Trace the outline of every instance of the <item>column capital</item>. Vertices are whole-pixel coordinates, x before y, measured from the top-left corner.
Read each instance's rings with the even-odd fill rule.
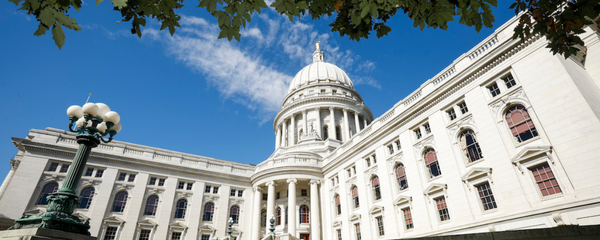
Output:
[[[258,192],[262,192],[262,188],[260,187],[253,187],[253,191]]]
[[[316,111],[320,111],[321,107],[315,107],[314,110]]]
[[[335,107],[329,107],[330,112],[331,111],[334,111]]]
[[[308,110],[304,109],[301,111],[303,115],[305,115],[307,111]]]
[[[267,186],[272,186],[270,185],[275,186],[276,186],[275,182],[274,181],[270,181],[264,184]]]
[[[287,181],[286,182],[290,184],[294,183],[295,185],[297,183],[297,179],[291,178],[293,179],[287,179]]]
[[[11,170],[16,170],[18,167],[21,161],[21,160],[10,159]]]
[[[346,112],[350,109],[346,108],[342,108],[343,112],[347,113]]]
[[[316,185],[320,184],[320,180],[313,179],[311,180],[310,180],[309,184],[313,185],[311,184],[318,184]]]

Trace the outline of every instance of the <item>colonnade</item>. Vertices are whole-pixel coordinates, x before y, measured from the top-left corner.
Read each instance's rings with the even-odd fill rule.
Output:
[[[301,113],[302,128],[305,134],[309,132],[308,128],[307,111],[306,109],[296,113],[292,113],[290,117],[284,118],[276,128],[276,148],[296,145],[299,140],[300,136],[296,127],[296,115]],[[328,123],[328,136],[324,136],[322,132],[322,128],[324,124],[321,124],[321,107],[317,107],[313,109],[317,114],[315,130],[323,140],[330,138],[335,139],[337,135],[335,116],[335,107],[329,107],[330,115]],[[360,113],[354,110],[342,108],[343,116],[341,127],[342,131],[342,139],[346,140],[350,138],[350,121],[348,115],[348,110],[353,112],[356,132],[363,129],[360,128],[360,121],[359,117]],[[363,128],[367,126],[367,120],[363,115]],[[289,121],[292,134],[289,136],[288,123]],[[299,139],[295,139],[297,135]]]
[[[310,207],[309,209],[310,217],[309,221],[310,225],[310,240],[320,240],[321,233],[320,232],[320,211],[319,194],[318,185],[322,182],[319,180],[313,179],[309,181],[310,189]],[[288,222],[287,226],[288,233],[296,237],[300,237],[297,231],[297,226],[299,218],[297,214],[296,203],[297,202],[296,191],[297,179],[292,178],[286,180],[288,187]],[[261,209],[263,188],[259,187],[253,187],[254,200],[253,203],[252,240],[261,240]],[[267,203],[266,207],[267,225],[267,229],[269,226],[269,220],[274,217],[275,209],[275,186],[277,185],[274,181],[270,181],[265,184],[267,188]]]

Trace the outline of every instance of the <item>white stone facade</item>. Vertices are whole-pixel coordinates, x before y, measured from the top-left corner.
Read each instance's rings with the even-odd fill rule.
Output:
[[[383,239],[555,227],[561,225],[600,225],[600,100],[600,32],[597,26],[590,26],[582,37],[588,48],[579,55],[568,59],[550,54],[544,38],[534,37],[524,42],[511,39],[514,19],[500,27],[497,31],[378,118],[374,118],[346,74],[334,65],[327,63],[317,44],[312,63],[296,75],[274,121],[275,151],[268,159],[255,166],[115,141],[98,147],[93,150],[79,188],[93,187],[94,195],[86,208],[75,211],[82,220],[90,219],[91,233],[101,239],[177,239],[200,240],[224,238],[228,220],[238,208],[239,221],[233,225],[233,235],[241,239],[260,240],[268,231],[267,215],[275,217],[275,233],[281,236],[290,235],[302,239],[321,240]],[[12,138],[19,151],[11,162],[11,170],[0,188],[0,217],[16,218],[46,210],[40,195],[45,186],[60,186],[66,173],[60,169],[70,163],[77,148],[74,135],[61,130],[32,130],[26,138]]]

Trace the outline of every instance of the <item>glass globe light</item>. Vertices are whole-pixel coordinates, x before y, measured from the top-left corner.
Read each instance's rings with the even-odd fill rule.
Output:
[[[102,133],[106,133],[105,132],[107,128],[106,122],[104,122],[100,123],[96,128]]]
[[[82,127],[85,120],[85,118],[80,118],[75,122],[77,123],[75,123],[77,127]]]
[[[83,112],[81,107],[77,105],[71,105],[67,110],[67,111],[68,116],[73,116],[79,118],[83,117]]]
[[[119,123],[120,119],[120,117],[118,113],[113,111],[110,111],[106,113],[103,118],[105,121],[114,123],[115,124]]]
[[[115,131],[117,133],[121,131],[122,127],[121,123],[117,123],[109,130]]]
[[[98,117],[104,118],[105,114],[110,111],[111,111],[109,107],[106,104],[102,103],[96,103],[97,107],[98,105],[99,110],[97,114]]]
[[[93,115],[91,116],[96,116],[98,114],[99,108],[96,104],[92,103],[87,103],[82,107],[83,113]]]

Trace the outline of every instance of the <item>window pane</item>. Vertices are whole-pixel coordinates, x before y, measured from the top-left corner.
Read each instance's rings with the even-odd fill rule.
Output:
[[[127,199],[128,195],[126,191],[121,191],[116,194],[114,199],[113,204],[112,212],[123,212],[127,202]]]
[[[164,186],[165,180],[166,179],[159,179],[158,186]]]
[[[438,212],[440,219],[440,221],[445,221],[450,219],[450,217],[448,209],[446,204],[445,197],[440,197],[442,198],[435,199]]]
[[[52,183],[48,183],[43,187],[37,202],[37,205],[46,205],[48,204],[47,197],[52,193],[56,192],[58,189],[58,184],[54,182],[50,182]]]
[[[144,211],[144,215],[153,216],[155,216],[159,201],[159,200],[158,196],[154,195],[148,197]]]
[[[59,164],[57,163],[51,163],[50,166],[49,166],[47,171],[51,171],[52,172],[56,171],[56,168],[57,170]]]
[[[105,235],[103,239],[106,240],[114,240],[116,239],[117,227],[107,227],[106,230]]]
[[[144,229],[143,228],[140,232],[139,240],[149,240],[150,238],[150,236],[151,230]]]
[[[478,186],[477,187],[478,191],[484,210],[488,210],[497,208],[497,205],[489,184],[487,182]]]
[[[62,164],[61,168],[59,172],[61,173],[65,173],[67,172],[70,165],[68,164]]]
[[[92,176],[93,174],[94,168],[87,168],[85,174],[84,172],[84,176]]]
[[[414,228],[411,212],[410,208],[406,208],[408,209],[403,209],[403,213],[404,217],[406,230],[408,230]]]
[[[174,218],[185,218],[185,215],[187,207],[187,200],[183,199],[181,199],[177,201],[175,214]]]
[[[95,177],[102,177],[103,175],[104,170],[102,169],[98,169],[96,173]]]
[[[548,163],[544,164],[530,169],[543,196],[547,196],[555,194],[562,192],[556,180]]]
[[[494,83],[494,84],[488,87],[488,89],[490,92],[492,96],[493,97],[494,97],[500,94],[500,91],[496,83]]]
[[[89,209],[90,206],[94,195],[94,188],[92,187],[87,187],[83,189],[82,189],[79,197],[80,201],[80,203],[77,208],[88,209]]]

